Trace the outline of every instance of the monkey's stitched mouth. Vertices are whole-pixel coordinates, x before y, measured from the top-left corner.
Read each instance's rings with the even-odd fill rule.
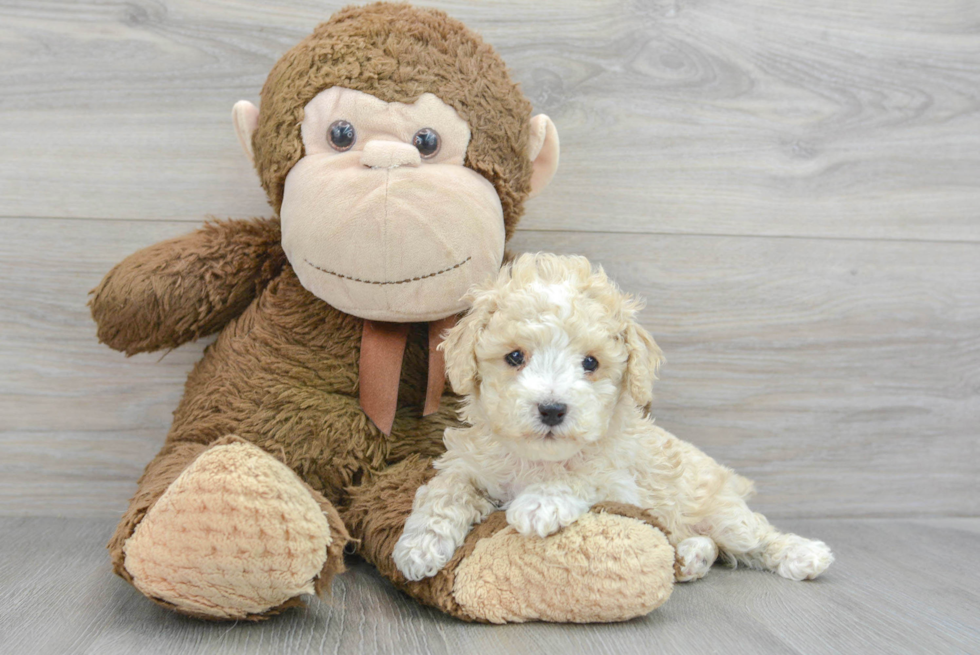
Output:
[[[304,261],[310,266],[321,272],[343,279],[367,284],[383,286],[388,285],[396,285],[419,281],[437,276],[451,271],[460,268],[471,260],[473,256],[468,256],[463,260],[452,266],[435,272],[420,276],[394,281],[383,281],[367,280],[346,275],[323,268],[315,264],[304,258]]]

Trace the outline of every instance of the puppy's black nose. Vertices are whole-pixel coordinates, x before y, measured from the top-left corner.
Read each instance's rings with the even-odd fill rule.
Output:
[[[564,404],[539,404],[538,407],[540,415],[540,419],[546,426],[558,426],[564,419],[568,407]]]

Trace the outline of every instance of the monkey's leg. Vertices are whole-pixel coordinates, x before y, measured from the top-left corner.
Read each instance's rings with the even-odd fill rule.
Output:
[[[393,466],[352,491],[350,506],[342,514],[354,537],[360,539],[359,553],[397,586],[419,600],[464,620],[498,623],[534,621],[577,622],[607,622],[625,620],[648,613],[666,601],[673,589],[675,554],[663,533],[637,507],[610,503],[599,506],[572,525],[544,539],[520,536],[507,524],[504,512],[496,512],[474,528],[454,557],[436,576],[417,582],[407,581],[396,568],[391,555],[411,509],[416,489],[435,474],[428,460],[413,458]]]
[[[278,459],[250,443],[231,435],[206,446],[186,443],[168,444],[146,470],[139,484],[139,489],[109,545],[115,571],[152,600],[184,614],[209,619],[261,619],[301,603],[300,595],[319,593],[343,567],[343,550],[349,538],[335,508]]]

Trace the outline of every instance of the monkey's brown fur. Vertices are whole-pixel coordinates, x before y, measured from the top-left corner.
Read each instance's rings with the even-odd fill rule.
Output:
[[[261,92],[262,111],[253,140],[256,165],[273,208],[278,212],[281,207],[285,177],[304,153],[299,131],[305,105],[323,89],[338,86],[368,93],[386,102],[410,103],[429,91],[454,108],[471,127],[471,138],[465,164],[493,183],[503,206],[507,238],[511,235],[523,211],[523,205],[530,187],[531,163],[526,156],[531,106],[510,77],[505,65],[493,48],[459,22],[435,10],[420,10],[409,5],[380,3],[363,7],[349,7],[338,12],[280,59],[272,70]]]
[[[132,582],[125,565],[125,542],[171,483],[205,450],[238,439],[255,444],[297,473],[327,517],[333,540],[316,586],[319,591],[343,565],[342,550],[353,536],[361,554],[396,584],[424,602],[467,620],[484,620],[463,611],[453,598],[453,568],[482,539],[506,527],[500,512],[476,528],[451,564],[434,579],[408,584],[393,566],[390,554],[410,510],[415,491],[431,474],[428,461],[443,451],[442,431],[456,422],[456,398],[447,393],[437,414],[422,418],[428,356],[425,325],[413,325],[404,359],[396,420],[390,437],[383,434],[366,418],[358,403],[358,365],[362,320],[336,310],[303,288],[282,252],[278,219],[213,222],[196,232],[146,248],[115,266],[93,292],[90,304],[101,341],[128,354],[170,348],[208,334],[220,332],[189,377],[164,446],[142,475],[137,491],[109,546],[116,573]],[[339,12],[288,53],[275,66],[262,91],[260,123],[253,139],[256,167],[274,209],[281,207],[285,175],[304,153],[299,131],[304,105],[321,90],[336,85],[370,93],[385,101],[411,102],[424,92],[434,93],[467,120],[473,132],[465,164],[491,181],[501,197],[508,238],[521,215],[532,167],[526,156],[530,107],[495,52],[461,24],[440,12],[401,5],[378,4]],[[294,599],[248,619],[261,618],[298,602]]]

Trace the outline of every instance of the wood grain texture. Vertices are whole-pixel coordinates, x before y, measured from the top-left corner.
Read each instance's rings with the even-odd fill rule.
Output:
[[[525,226],[532,229],[980,241],[980,4],[958,0],[868,0],[862,3],[756,0],[609,0],[570,3],[564,0],[482,3],[458,0],[430,3],[469,23],[501,51],[537,108],[555,118],[563,143],[562,166],[551,190],[531,205]],[[265,200],[233,137],[228,113],[238,98],[256,99],[265,75],[278,56],[347,0],[270,3],[248,0],[207,3],[188,0],[3,0],[0,5],[0,199],[0,216],[200,220],[207,213],[244,217],[267,212]]]
[[[839,558],[824,579],[802,585],[757,572],[716,568],[703,582],[679,586],[668,604],[647,618],[620,625],[465,625],[409,601],[362,563],[336,580],[333,597],[259,625],[203,624],[162,611],[112,575],[104,547],[143,467],[161,445],[185,379],[207,342],[129,359],[97,343],[85,296],[112,265],[139,247],[188,231],[209,214],[242,218],[270,212],[230,127],[230,107],[240,97],[253,100],[277,57],[348,0],[0,0],[0,537],[0,652],[5,653],[536,653],[980,653],[980,581],[974,561],[980,538],[979,516],[980,458],[980,3],[957,0],[787,0],[429,1],[480,31],[501,52],[537,109],[554,117],[562,138],[562,164],[552,187],[531,203],[512,249],[582,253],[599,262],[627,289],[649,300],[642,317],[669,357],[655,399],[658,423],[759,482],[756,505],[781,528],[828,541]]]
[[[152,604],[111,573],[103,546],[114,526],[111,520],[0,518],[0,628],[4,651],[21,655],[64,653],[110,655],[118,653],[220,654],[297,653],[455,654],[460,653],[622,654],[741,653],[871,654],[884,653],[976,653],[980,648],[980,575],[971,563],[980,541],[980,522],[976,519],[877,521],[870,520],[792,521],[787,528],[823,539],[834,548],[838,559],[822,579],[798,584],[767,573],[716,566],[703,581],[677,586],[670,600],[649,616],[623,624],[593,625],[538,624],[493,626],[463,623],[421,606],[396,591],[371,568],[360,563],[334,581],[333,596],[259,624],[211,623],[182,618]]]
[[[980,479],[977,427],[980,421],[980,268],[975,244],[657,235],[623,235],[523,231],[512,242],[515,250],[581,253],[602,264],[623,287],[648,299],[641,321],[653,332],[669,359],[655,388],[658,423],[759,482],[757,508],[773,517],[975,515]],[[142,469],[162,443],[188,371],[201,356],[203,343],[128,359],[96,342],[85,294],[115,262],[134,250],[190,229],[185,222],[0,219],[0,294],[0,362],[0,515],[118,516]]]

